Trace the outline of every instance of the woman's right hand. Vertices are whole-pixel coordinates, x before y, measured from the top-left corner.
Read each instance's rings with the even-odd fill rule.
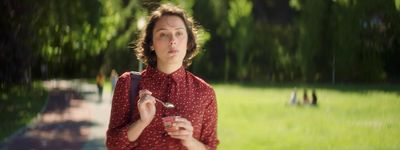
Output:
[[[140,115],[140,121],[141,121],[147,125],[152,121],[155,115],[156,111],[155,103],[156,103],[155,97],[151,96],[152,93],[148,90],[144,89],[139,91],[139,99],[137,103],[138,108]]]

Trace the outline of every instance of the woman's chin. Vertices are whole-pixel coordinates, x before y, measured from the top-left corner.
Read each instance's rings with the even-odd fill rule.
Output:
[[[167,54],[167,60],[171,61],[175,61],[173,62],[178,61],[183,62],[184,54],[183,56],[178,53],[169,53],[171,54]]]
[[[167,58],[166,61],[162,61],[166,64],[177,64],[182,65],[183,61],[183,59],[176,56],[171,56]]]
[[[166,55],[170,58],[174,58],[178,56],[178,53],[169,53]]]

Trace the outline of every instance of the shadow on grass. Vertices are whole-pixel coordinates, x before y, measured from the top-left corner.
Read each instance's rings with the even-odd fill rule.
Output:
[[[0,133],[0,140],[8,136],[31,121],[32,117],[33,118],[42,110],[46,103],[48,95],[48,93],[43,87],[41,83],[35,82],[31,87],[23,86],[16,86],[8,87],[5,89],[0,89],[0,117],[1,119],[0,128],[2,131]]]

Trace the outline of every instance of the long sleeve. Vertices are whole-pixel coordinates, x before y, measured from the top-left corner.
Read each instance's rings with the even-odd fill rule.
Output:
[[[107,148],[111,150],[116,149],[131,149],[137,146],[138,142],[135,141],[131,143],[128,139],[127,131],[132,122],[131,121],[130,109],[129,97],[130,85],[130,75],[128,71],[122,75],[118,80],[116,86],[112,102],[112,105],[109,126],[107,132],[107,141],[106,139]]]
[[[206,95],[205,99],[209,100],[205,108],[205,111],[203,119],[203,123],[201,138],[201,142],[206,145],[207,149],[212,150],[216,150],[218,143],[219,145],[219,141],[217,137],[217,105],[215,93],[213,89],[209,88],[207,91],[208,94],[204,94]]]

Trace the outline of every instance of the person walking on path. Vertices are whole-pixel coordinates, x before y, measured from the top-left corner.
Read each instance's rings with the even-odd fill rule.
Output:
[[[105,80],[105,78],[102,72],[103,71],[100,71],[97,76],[96,79],[96,83],[98,90],[98,102],[100,103],[102,102],[103,88]]]
[[[149,149],[164,150],[199,149],[203,150],[208,149],[215,150],[219,142],[217,135],[217,106],[215,93],[212,87],[203,80],[197,77],[185,69],[190,65],[193,58],[198,51],[196,40],[196,30],[192,21],[182,9],[170,4],[164,4],[152,12],[145,29],[137,44],[135,51],[137,57],[147,65],[146,69],[142,72],[138,87],[139,91],[138,96],[134,97],[134,102],[130,103],[130,98],[131,76],[129,72],[124,73],[118,80],[112,102],[111,115],[106,140],[107,148],[111,150],[118,149],[126,149],[145,150]],[[171,125],[174,130],[168,130],[171,126],[164,126],[163,119],[176,115],[180,116],[173,119]],[[174,109],[169,109],[160,104],[156,104],[156,100],[171,103],[175,106]],[[132,109],[131,103],[135,109]]]
[[[112,94],[114,92],[115,88],[118,78],[118,74],[115,69],[112,69],[110,77],[111,86]]]

